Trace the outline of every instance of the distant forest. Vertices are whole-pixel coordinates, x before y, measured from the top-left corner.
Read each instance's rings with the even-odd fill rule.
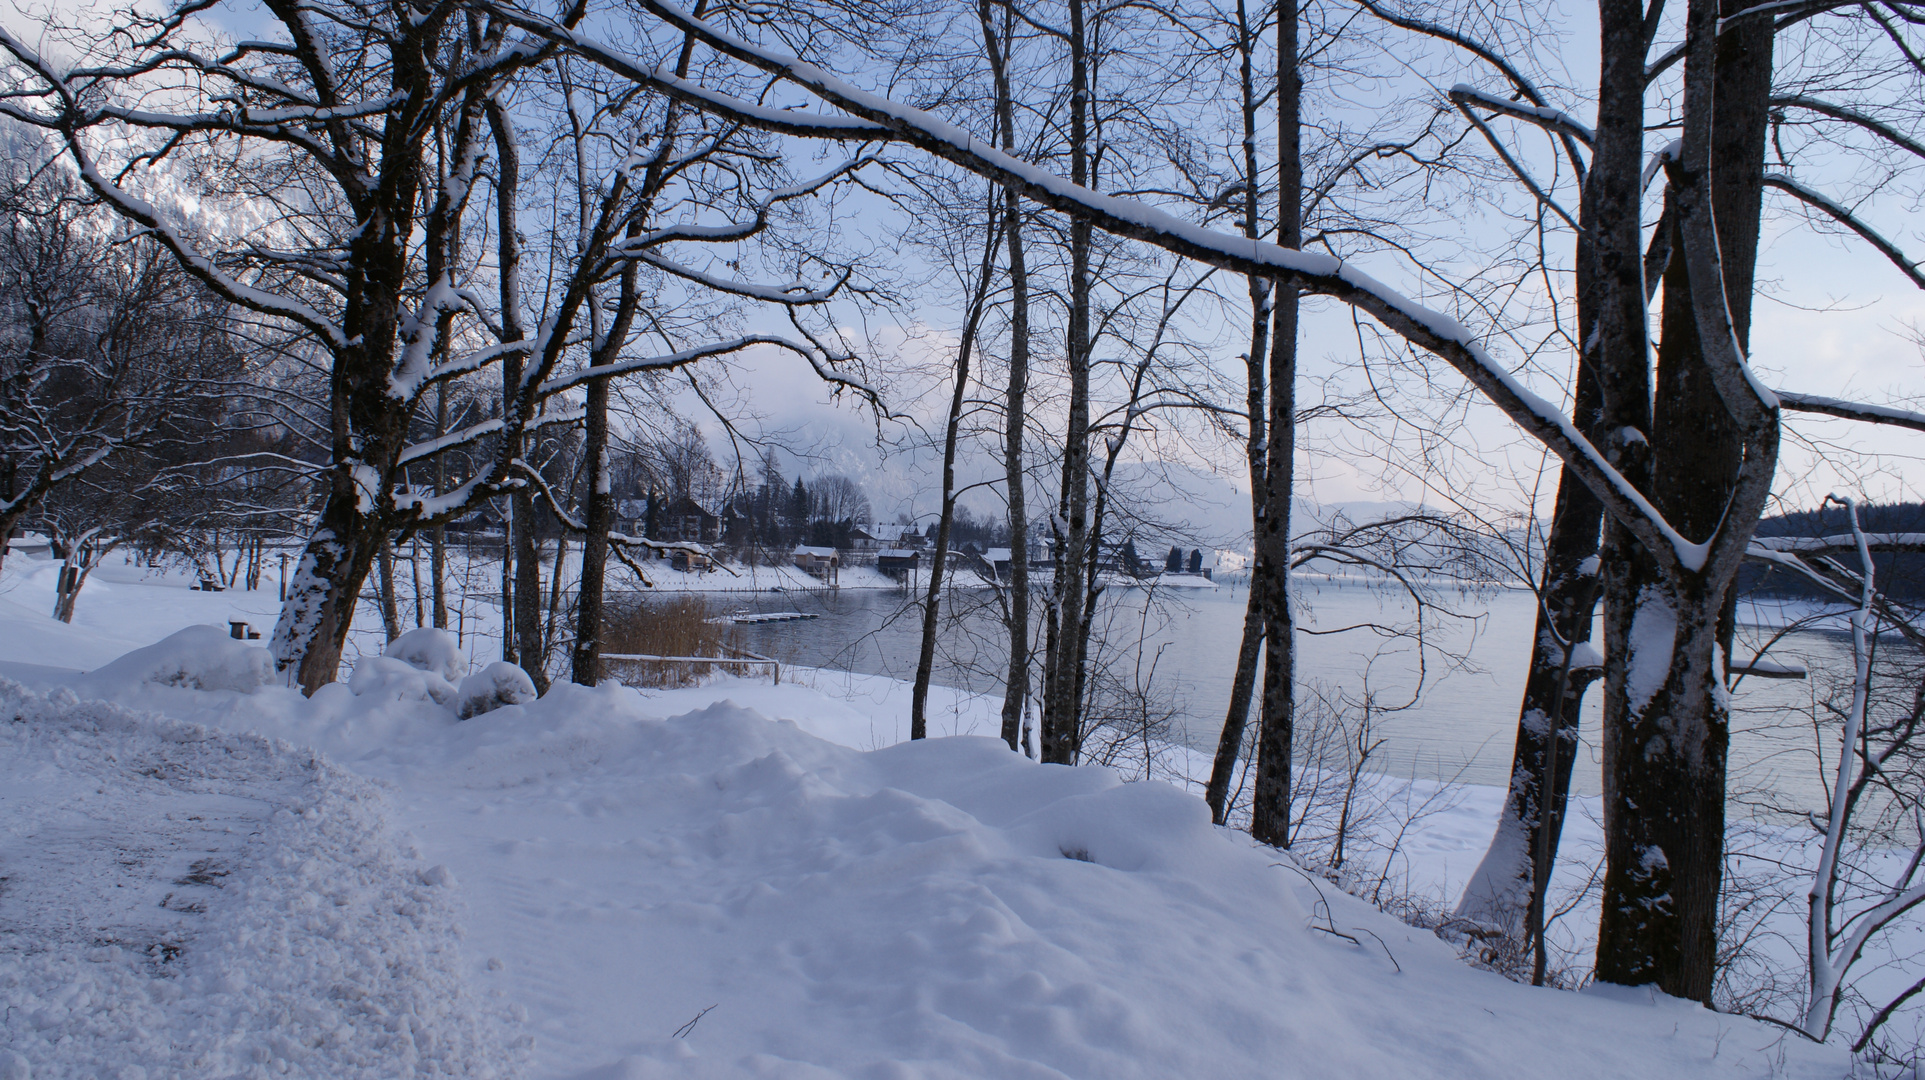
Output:
[[[1759,538],[1840,536],[1850,534],[1850,524],[1844,508],[1834,505],[1824,508],[1761,518],[1754,535]],[[1877,587],[1888,596],[1913,601],[1925,599],[1925,554],[1915,553],[1874,554]],[[1741,594],[1790,598],[1835,599],[1803,577],[1783,570],[1750,564],[1742,570],[1737,584]],[[1925,533],[1925,503],[1911,502],[1886,505],[1860,506],[1861,525],[1867,533]],[[1855,565],[1855,558],[1846,564]]]

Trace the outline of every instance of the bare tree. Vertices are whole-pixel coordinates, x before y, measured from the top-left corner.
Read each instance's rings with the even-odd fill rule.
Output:
[[[241,366],[225,337],[223,305],[211,300],[152,245],[118,234],[65,175],[43,162],[41,171],[0,190],[0,426],[0,548],[20,525],[38,516],[63,488],[111,470],[120,456],[138,458],[119,473],[119,482],[139,484],[156,466],[149,456],[165,447],[178,448],[202,435]]]

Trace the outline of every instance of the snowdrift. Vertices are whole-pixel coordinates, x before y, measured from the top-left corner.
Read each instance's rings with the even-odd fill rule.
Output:
[[[0,896],[0,990],[10,1051],[38,1077],[90,1076],[131,1064],[161,1075],[664,1077],[1609,1077],[1835,1077],[1847,1071],[1843,1053],[1796,1042],[1781,1031],[1640,991],[1605,995],[1534,990],[1464,966],[1446,945],[1296,871],[1283,856],[1212,826],[1200,800],[1162,783],[1125,783],[1107,769],[1036,765],[988,738],[952,737],[859,752],[722,699],[672,718],[632,689],[560,686],[539,701],[506,702],[467,721],[429,693],[203,689],[145,679],[113,691],[172,720],[7,685],[0,748],[0,863],[46,902]],[[759,689],[764,708],[800,717],[822,703],[806,687]],[[140,869],[115,869],[126,836],[142,836]]]

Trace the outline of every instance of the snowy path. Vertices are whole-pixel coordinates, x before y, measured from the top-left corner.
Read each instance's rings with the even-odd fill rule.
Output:
[[[419,867],[397,850],[385,827],[383,798],[372,787],[303,751],[56,695],[44,698],[0,679],[0,1028],[0,1076],[154,1078],[306,1075],[319,1077],[490,1076],[514,1072],[519,1054],[502,1045],[507,1029],[469,997],[458,971],[452,897],[443,871]]]

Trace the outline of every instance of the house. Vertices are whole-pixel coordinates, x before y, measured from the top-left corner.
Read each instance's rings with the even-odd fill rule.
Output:
[[[851,533],[849,550],[856,552],[878,552],[884,549],[919,549],[925,546],[929,540],[913,525],[871,523],[856,525]]]
[[[670,543],[715,543],[720,539],[721,517],[702,506],[689,496],[683,496],[667,504],[661,515],[660,535],[649,538]]]
[[[931,540],[913,525],[893,525],[884,527],[890,531],[887,539],[890,545],[898,548],[916,550],[926,547]]]
[[[473,536],[502,535],[505,531],[505,523],[503,515],[497,512],[491,504],[483,502],[480,507],[446,524],[446,532],[453,536]]]
[[[626,498],[614,500],[613,526],[615,532],[630,536],[643,536],[645,531],[647,499]]]
[[[1010,548],[991,548],[984,552],[983,558],[992,570],[997,581],[1002,582],[1008,582],[1011,578],[1012,552]]]
[[[920,552],[903,548],[883,548],[877,554],[877,570],[886,576],[899,580],[905,580],[914,574],[919,568]]]
[[[794,566],[832,585],[839,585],[840,553],[833,547],[798,545],[793,552]]]

